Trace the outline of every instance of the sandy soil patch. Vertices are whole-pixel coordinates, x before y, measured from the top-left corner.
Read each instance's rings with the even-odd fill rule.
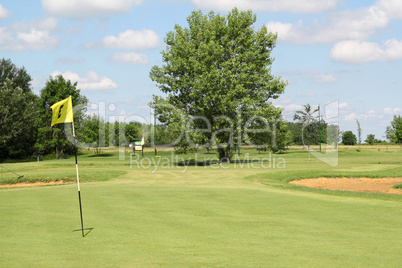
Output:
[[[402,194],[402,190],[396,189],[392,189],[391,187],[396,184],[402,182],[402,178],[317,178],[315,179],[307,179],[291,181],[290,183],[293,184],[305,186],[312,188],[325,189],[348,191],[367,192],[379,193]]]
[[[71,183],[73,182],[65,182],[62,180],[59,181],[43,182],[25,183],[9,184],[0,185],[1,188],[6,187],[19,187],[36,186],[53,185],[57,185]]]

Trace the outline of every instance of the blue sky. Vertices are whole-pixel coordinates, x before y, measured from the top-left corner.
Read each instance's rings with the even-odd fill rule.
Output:
[[[127,0],[0,0],[0,58],[10,58],[17,66],[24,66],[32,76],[34,92],[38,93],[51,75],[61,74],[75,82],[92,104],[88,111],[103,114],[107,120],[119,115],[125,121],[142,118],[149,120],[150,109],[147,105],[151,100],[153,94],[161,94],[149,77],[151,66],[162,64],[160,51],[164,49],[164,38],[167,32],[173,30],[175,23],[186,27],[186,19],[192,11],[200,9],[207,13],[211,10],[224,14],[235,6],[242,10],[251,9],[257,16],[256,29],[265,24],[270,31],[278,32],[278,41],[273,53],[275,60],[271,71],[289,82],[285,92],[274,104],[284,108],[284,116],[290,121],[295,111],[301,109],[304,104],[319,105],[323,106],[334,101],[339,102],[339,114],[337,120],[342,130],[351,130],[357,135],[356,118],[361,123],[363,141],[368,134],[375,134],[376,138],[383,139],[385,130],[395,114],[402,114],[402,1],[395,0],[359,1],[333,0]]]

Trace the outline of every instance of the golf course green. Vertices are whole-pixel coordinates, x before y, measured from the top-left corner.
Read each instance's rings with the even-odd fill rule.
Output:
[[[20,178],[5,169],[1,169],[0,183],[65,181],[65,184],[48,186],[0,187],[0,267],[232,267],[401,267],[402,241],[399,236],[402,220],[402,195],[366,193],[313,189],[287,183],[293,180],[323,177],[352,177],[387,178],[402,177],[402,152],[398,146],[389,149],[364,147],[358,152],[354,146],[339,149],[339,164],[334,168],[313,157],[309,159],[308,152],[294,148],[283,154],[260,153],[252,149],[242,149],[240,156],[235,155],[231,164],[217,164],[217,155],[204,152],[188,155],[176,155],[171,151],[160,151],[157,158],[152,151],[146,151],[144,157],[133,156],[127,151],[105,151],[97,158],[89,151],[78,156],[85,238],[81,236],[81,230],[74,158],[35,162],[5,163],[1,165],[24,177]]]

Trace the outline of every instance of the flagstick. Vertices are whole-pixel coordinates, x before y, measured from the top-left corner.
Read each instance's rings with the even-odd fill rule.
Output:
[[[83,224],[82,207],[81,202],[80,187],[79,176],[78,169],[77,152],[76,144],[76,140],[74,126],[74,122],[72,122],[72,126],[74,141],[75,156],[76,168],[77,179],[78,193],[79,201],[80,211],[81,225],[82,233],[82,237],[86,236],[84,234]]]

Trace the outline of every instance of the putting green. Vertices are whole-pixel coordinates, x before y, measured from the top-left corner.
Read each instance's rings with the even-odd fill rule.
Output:
[[[81,156],[83,180],[81,190],[86,238],[81,237],[79,210],[76,184],[49,186],[4,188],[0,189],[0,267],[98,267],[204,267],[209,266],[240,267],[346,267],[399,267],[402,242],[399,237],[402,214],[402,196],[317,190],[288,184],[290,180],[316,177],[373,176],[384,176],[397,177],[402,168],[395,161],[401,158],[402,153],[367,153],[341,154],[339,169],[330,167],[313,159],[309,161],[305,153],[296,152],[283,155],[286,160],[286,168],[280,169],[229,165],[221,166],[189,166],[183,173],[184,167],[171,166],[154,171],[154,165],[144,169],[130,166],[128,162],[119,161],[116,155],[94,160]],[[50,177],[69,172],[74,176],[74,167],[72,159],[64,161],[50,161],[37,164],[33,163],[12,164],[12,168],[29,176],[29,172],[45,174]],[[363,172],[365,165],[378,168],[368,172]],[[111,179],[101,181],[102,171]],[[359,170],[343,171],[353,167],[359,164]],[[380,155],[382,163],[374,165]],[[383,165],[389,166],[385,171]]]

